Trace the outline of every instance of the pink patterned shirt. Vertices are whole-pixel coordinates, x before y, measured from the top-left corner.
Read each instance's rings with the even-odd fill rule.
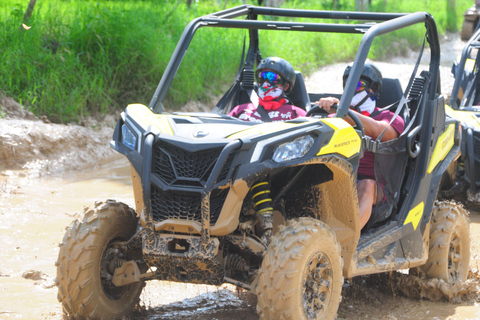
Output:
[[[299,117],[303,117],[306,115],[306,111],[298,107],[288,104],[284,104],[279,108],[275,110],[267,111],[268,115],[272,120],[272,122],[276,122],[290,120]],[[263,122],[261,117],[257,110],[256,106],[252,103],[242,104],[235,107],[228,115],[239,119],[244,121],[257,122]]]

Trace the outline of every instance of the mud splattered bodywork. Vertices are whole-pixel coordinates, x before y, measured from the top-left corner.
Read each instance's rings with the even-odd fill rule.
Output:
[[[239,83],[231,87],[238,92],[221,100],[213,113],[164,113],[162,103],[174,74],[165,74],[149,107],[138,105],[128,106],[118,124],[112,146],[129,158],[135,178],[137,211],[146,234],[143,243],[146,264],[156,268],[155,279],[217,284],[227,281],[249,288],[254,282],[270,237],[287,221],[301,217],[307,217],[323,221],[333,230],[341,248],[344,277],[422,265],[427,258],[428,239],[424,237],[442,172],[458,155],[458,122],[452,119],[447,121],[443,110],[444,100],[437,92],[439,51],[438,40],[434,22],[428,14],[418,13],[413,15],[363,16],[367,19],[385,19],[386,28],[400,28],[415,21],[427,24],[428,39],[432,49],[430,69],[415,79],[405,107],[411,120],[406,133],[394,142],[365,145],[361,125],[354,129],[341,118],[349,114],[348,105],[354,91],[348,89],[356,83],[347,82],[335,119],[318,116],[297,119],[281,123],[246,123],[225,115],[248,87],[248,83]],[[380,228],[374,228],[362,234],[359,226],[356,175],[359,161],[365,150],[383,154],[402,154],[403,162],[397,167],[407,175],[393,191],[396,203],[389,220]],[[277,148],[308,136],[313,142],[302,156],[286,161],[273,160]],[[259,56],[257,27],[263,22],[255,21],[256,27],[249,30],[252,39],[241,78],[246,76]],[[258,184],[266,184],[268,215],[259,214],[259,205],[251,188]],[[224,18],[203,17],[192,24],[221,26]],[[238,13],[229,12],[225,16],[225,26],[248,27],[250,20],[226,22]],[[124,144],[125,129],[138,137],[137,144],[129,148]],[[359,48],[358,59],[365,61],[369,41]],[[381,33],[382,23],[366,33],[367,38]],[[192,36],[186,31],[178,46],[187,46]],[[243,10],[265,14],[264,9],[245,6]],[[361,64],[352,69],[352,78],[358,77],[362,68]],[[183,55],[179,54],[170,64],[174,71]],[[321,30],[322,26],[304,25],[305,31]],[[322,95],[307,93],[310,102],[317,100]],[[277,28],[285,28],[288,23],[279,22]],[[423,178],[419,173],[428,168],[429,172]],[[441,135],[448,127],[452,134]],[[436,130],[420,130],[425,125]],[[289,14],[281,10],[275,14]],[[349,19],[342,13],[341,18]]]
[[[163,235],[158,235],[152,243],[145,241],[142,248],[144,259],[148,265],[157,266],[156,275],[157,279],[185,282],[219,285],[223,283],[224,269],[217,258],[219,251],[219,243],[218,239],[214,238],[204,247],[200,237],[187,236],[183,237],[180,235],[173,236]]]
[[[136,194],[141,223],[144,229],[143,251],[146,264],[156,267],[155,279],[199,283],[222,284],[227,274],[237,281],[244,281],[243,286],[249,287],[261,262],[267,245],[260,239],[264,231],[262,216],[257,214],[251,189],[254,184],[265,181],[268,185],[269,201],[276,215],[274,232],[286,220],[302,217],[311,217],[325,221],[338,230],[347,255],[353,255],[356,239],[354,230],[358,229],[356,215],[358,207],[354,175],[360,154],[360,140],[357,133],[346,122],[329,120],[324,123],[307,118],[293,123],[281,123],[252,126],[231,118],[214,120],[220,124],[229,123],[238,131],[233,133],[225,132],[213,142],[195,139],[188,143],[176,135],[159,135],[145,140],[143,156],[154,159],[148,167],[142,166],[143,173],[132,160],[132,169]],[[277,163],[271,159],[276,147],[284,143],[305,136],[307,131],[314,142],[305,157],[286,163]],[[177,125],[179,116],[156,115],[152,113],[147,118],[168,117],[172,133],[183,130],[179,128],[189,121],[210,123],[212,116],[182,117],[182,123]],[[135,108],[144,109],[143,105],[127,107],[122,125],[134,126],[128,115],[141,113]],[[349,136],[353,147],[334,155],[327,152],[343,142]],[[334,207],[341,197],[343,207]],[[267,135],[261,134],[265,130],[271,131]],[[136,124],[142,121],[135,119]]]

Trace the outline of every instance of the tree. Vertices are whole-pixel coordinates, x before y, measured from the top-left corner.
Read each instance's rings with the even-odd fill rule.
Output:
[[[369,0],[355,0],[355,11],[368,11],[368,7],[370,2]]]
[[[34,9],[35,3],[36,5],[36,0],[30,0],[30,1],[27,7],[24,17],[23,21],[24,23],[26,22],[30,19]]]
[[[36,3],[36,0],[30,0],[25,13],[24,16],[22,24],[20,27],[20,31],[21,30],[25,29],[25,26],[28,22],[33,12],[34,7]]]
[[[457,31],[457,27],[456,10],[456,0],[447,0],[446,6],[447,14],[447,30],[454,32]]]

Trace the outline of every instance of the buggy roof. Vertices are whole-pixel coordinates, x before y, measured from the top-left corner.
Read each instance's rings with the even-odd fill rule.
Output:
[[[192,39],[197,29],[204,27],[237,28],[249,30],[249,48],[244,68],[253,68],[258,47],[258,30],[298,31],[303,32],[352,33],[363,34],[350,74],[345,86],[345,91],[341,98],[337,112],[337,116],[343,118],[347,115],[350,103],[355,91],[348,89],[356,86],[360,76],[374,37],[420,23],[425,23],[427,41],[430,45],[430,71],[433,84],[429,93],[429,99],[433,99],[438,94],[439,82],[440,49],[436,25],[432,16],[428,12],[404,13],[383,13],[288,9],[261,7],[249,5],[244,5],[206,15],[192,20],[185,29],[180,39],[151,101],[149,107],[154,111],[159,113],[164,111],[162,103]],[[274,21],[258,20],[258,16],[272,16],[292,18],[292,21]],[[307,18],[334,21],[317,23],[294,21],[294,18]],[[339,22],[355,21],[351,24]],[[361,20],[365,23],[357,23]]]

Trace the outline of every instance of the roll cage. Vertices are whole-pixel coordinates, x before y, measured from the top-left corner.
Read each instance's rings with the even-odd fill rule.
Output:
[[[470,38],[462,51],[461,58],[458,64],[453,65],[453,71],[455,76],[455,80],[450,99],[450,107],[457,110],[467,110],[467,108],[472,107],[475,97],[475,86],[477,86],[480,80],[479,70],[478,68],[480,64],[480,29],[477,29],[473,36]],[[472,58],[475,60],[475,64],[473,68],[468,70],[465,69],[468,58]],[[463,87],[464,92],[462,98],[458,99],[459,91]],[[476,57],[471,57],[472,49],[477,49]],[[477,109],[472,111],[477,111]]]
[[[426,38],[430,45],[430,62],[429,69],[432,85],[428,93],[428,99],[433,100],[439,93],[439,82],[440,48],[436,26],[433,18],[428,12],[404,13],[384,13],[307,10],[272,8],[260,7],[249,5],[243,5],[200,17],[191,21],[184,31],[149,105],[150,109],[157,114],[165,111],[162,104],[197,29],[204,27],[248,29],[249,33],[249,44],[247,54],[237,80],[243,89],[253,89],[254,75],[254,66],[261,58],[260,54],[258,30],[341,33],[364,34],[356,54],[350,75],[346,83],[344,94],[341,97],[336,116],[343,118],[348,114],[350,102],[355,92],[354,88],[359,79],[370,48],[375,37],[419,23],[425,23],[426,31]],[[295,18],[308,18],[335,21],[332,23],[317,23],[293,21],[270,21],[258,20],[258,16],[269,16]],[[350,24],[340,23],[340,21],[355,22]]]

